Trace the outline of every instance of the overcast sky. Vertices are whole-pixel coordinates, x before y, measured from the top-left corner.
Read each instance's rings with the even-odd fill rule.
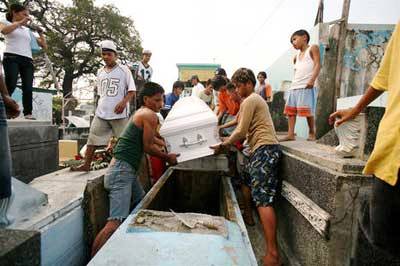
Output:
[[[143,41],[143,48],[152,50],[153,54],[151,64],[154,70],[153,80],[162,84],[167,91],[171,90],[172,83],[178,78],[176,63],[220,63],[227,71],[229,76],[239,67],[251,67],[255,72],[266,69],[282,53],[290,47],[289,38],[292,32],[301,28],[310,29],[313,25],[317,10],[318,0],[249,0],[245,1],[235,0],[142,0],[96,0],[97,4],[111,3],[118,7],[123,15],[130,16],[134,21]],[[396,23],[400,18],[400,0],[352,0],[349,23],[392,24]],[[325,0],[324,21],[330,21],[340,17],[343,0]]]
[[[123,15],[132,17],[143,41],[143,48],[153,50],[153,56],[151,61],[154,71],[154,76],[153,80],[160,83],[169,91],[173,81],[177,79],[178,74],[176,63],[219,63],[227,70],[229,76],[236,69],[241,66],[252,68],[255,72],[266,69],[282,53],[290,47],[289,38],[292,32],[301,28],[310,29],[313,25],[319,0],[250,0],[246,1],[234,0],[204,0],[200,1],[190,0],[183,1],[173,0],[166,1],[152,0],[141,1],[123,0],[97,0],[97,4],[111,3],[118,7]],[[400,17],[400,0],[352,0],[350,15],[350,23],[392,24],[397,22]],[[325,0],[325,9],[324,20],[329,21],[339,18],[341,14],[342,0]]]

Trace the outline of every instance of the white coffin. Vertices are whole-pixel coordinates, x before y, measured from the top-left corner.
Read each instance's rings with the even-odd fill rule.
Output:
[[[177,101],[166,118],[160,130],[161,136],[166,140],[168,152],[173,153],[179,153],[178,162],[182,162],[210,155],[214,153],[209,147],[220,142],[219,139],[217,129],[217,117],[211,109],[200,99],[196,97],[186,97]]]

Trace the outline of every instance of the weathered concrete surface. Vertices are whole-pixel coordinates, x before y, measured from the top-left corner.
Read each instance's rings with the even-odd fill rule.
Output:
[[[320,166],[320,168],[327,168],[333,171],[350,174],[350,173],[361,174],[363,167],[364,169],[365,162],[359,159],[344,159],[337,155],[333,147],[320,144],[313,142],[308,141],[298,138],[298,141],[290,141],[282,143],[281,144],[282,149],[287,152],[291,155],[299,157],[306,161]]]
[[[28,231],[14,230],[0,229],[0,265],[24,265],[35,266],[41,264],[41,259],[40,255],[41,251],[40,238],[40,233],[36,231]]]
[[[379,107],[367,107],[365,111],[366,114],[367,126],[364,149],[364,154],[365,154],[367,158],[371,153],[374,147],[377,133],[380,122],[385,112],[385,108]]]
[[[362,169],[364,162],[359,160],[348,160],[337,158],[333,151],[333,147],[324,146],[316,143],[301,141],[287,142],[282,144],[284,154],[280,170],[281,177],[293,186],[309,199],[330,215],[328,231],[326,235],[321,235],[314,226],[303,217],[306,216],[318,218],[318,213],[302,213],[311,211],[303,208],[301,201],[298,206],[293,205],[283,197],[278,201],[276,209],[278,218],[278,235],[279,243],[290,265],[349,265],[353,252],[357,247],[354,237],[357,226],[357,220],[360,201],[369,190],[371,178],[358,174]]]
[[[41,121],[15,120],[8,120],[8,126],[11,152],[12,156],[13,173],[14,177],[26,183],[28,183],[36,177],[58,170],[58,129],[49,122]]]
[[[334,109],[335,81],[335,72],[337,61],[337,56],[338,28],[335,24],[329,31],[329,27],[325,24],[319,24],[320,37],[318,41],[323,49],[321,53],[322,62],[321,66],[321,70],[317,80],[318,91],[316,109],[315,117],[316,133],[317,139],[326,134],[332,127],[327,123],[329,115],[331,114]]]
[[[17,223],[28,219],[42,207],[48,203],[48,199],[46,194],[14,178],[12,180],[13,192],[15,196],[9,210],[9,215],[14,218],[14,222]]]
[[[339,145],[339,140],[334,129],[331,129],[330,131],[316,141],[316,143],[324,145],[326,145],[330,146],[335,147],[338,145]]]
[[[99,177],[88,181],[87,185],[84,192],[84,197],[82,205],[84,212],[84,225],[85,243],[87,252],[86,257],[90,259],[90,253],[92,246],[92,244],[96,236],[105,225],[107,221],[107,217],[109,216],[109,203],[108,194],[104,187],[104,176],[99,176]]]
[[[348,26],[345,43],[345,49],[343,59],[342,77],[339,97],[346,97],[364,94],[378,69],[387,45],[395,25],[382,25],[360,24],[349,24]]]

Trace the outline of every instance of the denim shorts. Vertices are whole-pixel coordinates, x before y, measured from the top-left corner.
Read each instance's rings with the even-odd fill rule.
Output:
[[[279,145],[263,145],[258,148],[250,157],[244,168],[243,179],[244,177],[243,183],[251,188],[252,198],[257,207],[264,207],[273,205],[281,185],[281,181],[278,175],[278,165],[282,155]]]
[[[109,193],[110,208],[108,220],[117,220],[122,221],[128,216],[130,212],[131,198],[133,198],[133,202],[135,205],[143,198],[145,194],[139,181],[136,172],[132,166],[128,163],[122,160],[119,160],[114,158],[110,165],[108,170],[104,177],[104,187]]]

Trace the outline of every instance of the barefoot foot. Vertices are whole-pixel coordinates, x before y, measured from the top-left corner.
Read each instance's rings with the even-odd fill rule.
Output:
[[[279,255],[267,254],[267,255],[263,257],[264,266],[281,266],[282,264],[281,259],[280,261]]]
[[[71,172],[72,171],[81,172],[89,172],[90,170],[90,166],[88,166],[84,164],[78,166],[74,166],[70,167]]]
[[[309,133],[309,135],[307,139],[307,141],[315,141],[316,139],[315,133]]]
[[[293,135],[289,135],[282,137],[278,138],[278,141],[281,142],[289,141],[293,141],[295,140],[295,136]]]

